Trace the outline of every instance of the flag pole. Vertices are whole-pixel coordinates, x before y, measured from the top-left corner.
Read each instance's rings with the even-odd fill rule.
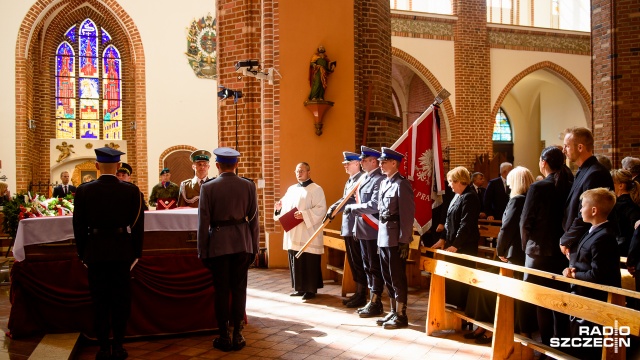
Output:
[[[364,175],[354,184],[353,184],[347,193],[337,207],[333,210],[331,214],[331,218],[333,218],[352,196],[363,181],[365,177]],[[321,225],[313,234],[300,250],[296,253],[295,257],[299,259],[305,249],[310,245],[312,241],[328,224],[327,220],[330,218],[326,215]]]

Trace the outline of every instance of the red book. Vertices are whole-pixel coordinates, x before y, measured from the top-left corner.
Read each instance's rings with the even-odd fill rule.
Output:
[[[303,222],[303,219],[295,219],[294,214],[298,211],[297,207],[295,207],[289,211],[281,216],[279,220],[285,232],[289,231],[299,224]]]

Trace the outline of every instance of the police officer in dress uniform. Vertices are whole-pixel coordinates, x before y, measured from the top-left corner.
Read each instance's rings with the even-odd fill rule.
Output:
[[[131,182],[131,177],[133,170],[131,166],[129,164],[122,162],[116,173],[116,177],[120,180],[122,181]]]
[[[155,185],[152,190],[149,200],[149,202],[152,206],[156,206],[156,210],[160,210],[169,209],[177,207],[179,192],[179,186],[176,184],[170,181],[171,174],[169,168],[163,168],[160,173],[161,182]]]
[[[204,184],[201,188],[199,206],[199,222],[197,238],[198,256],[212,273],[215,292],[215,310],[220,336],[213,341],[213,347],[223,351],[240,350],[246,345],[242,332],[244,324],[248,270],[258,251],[259,239],[258,201],[256,187],[253,181],[238,176],[233,172],[237,169],[239,152],[230,148],[222,147],[214,150],[216,165],[220,175]],[[233,325],[233,338],[230,337],[229,325]],[[230,310],[230,297],[233,299]]]
[[[360,307],[366,304],[367,294],[366,295],[367,282],[363,264],[361,247],[359,242],[353,237],[353,231],[355,219],[354,215],[345,212],[342,217],[341,231],[341,235],[344,239],[348,263],[352,272],[352,277],[357,286],[356,291],[351,297],[343,300],[343,304],[350,308],[355,308]],[[328,208],[327,216],[332,219],[331,215],[351,189],[358,181],[363,174],[360,170],[360,154],[345,151],[343,154],[344,161],[342,163],[349,178],[345,184],[342,198]],[[347,201],[346,204],[356,204],[356,198],[354,193]],[[342,211],[344,207],[337,210]]]
[[[142,254],[142,245],[144,226],[144,216],[142,194],[136,185],[118,180],[115,175],[122,152],[108,147],[94,149],[97,157],[96,167],[101,173],[100,179],[80,185],[76,190],[73,220],[74,233],[79,257],[88,269],[89,286],[94,309],[94,328],[100,347],[95,359],[125,359],[128,355],[123,346],[123,342],[126,325],[130,312],[131,299],[130,278],[130,271]],[[110,330],[113,334],[113,341],[110,347],[109,338]]]
[[[198,208],[198,202],[200,193],[201,185],[208,180],[208,171],[210,167],[209,160],[210,162],[211,154],[208,150],[195,150],[190,156],[195,174],[193,178],[182,181],[180,187],[178,203],[178,207],[182,207],[186,206],[194,208]]]
[[[361,247],[364,270],[371,295],[370,300],[364,307],[356,310],[360,317],[365,318],[382,315],[383,311],[381,296],[384,284],[381,271],[377,242],[379,221],[378,208],[378,200],[380,184],[384,178],[379,166],[378,158],[382,156],[380,152],[365,146],[361,146],[361,165],[365,173],[365,177],[359,188],[355,204],[346,205],[344,213],[355,214],[354,235]]]
[[[405,270],[405,266],[409,251],[409,245],[412,240],[413,232],[413,224],[415,212],[414,194],[410,182],[398,173],[398,168],[404,156],[390,148],[382,147],[382,155],[379,159],[381,171],[387,177],[381,182],[378,203],[380,221],[377,241],[380,252],[382,275],[390,297],[391,309],[387,316],[376,321],[378,325],[382,325],[386,329],[393,329],[407,327],[409,322],[406,313],[406,307],[408,287]]]

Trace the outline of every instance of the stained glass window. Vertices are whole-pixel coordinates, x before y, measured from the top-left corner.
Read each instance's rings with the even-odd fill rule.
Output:
[[[494,141],[511,142],[512,140],[512,132],[510,122],[507,115],[501,107],[496,116],[495,121],[492,140]]]
[[[56,57],[56,138],[76,138],[122,140],[122,73],[120,51],[111,43],[112,39],[108,32],[90,19],[85,20],[71,27],[65,32],[63,40],[57,48]]]

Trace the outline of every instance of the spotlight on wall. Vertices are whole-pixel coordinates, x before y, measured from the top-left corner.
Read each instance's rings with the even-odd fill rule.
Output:
[[[132,121],[130,124],[132,130],[136,130],[137,128],[137,126],[136,121]]]
[[[28,122],[28,129],[33,130],[35,130],[36,126],[36,121],[32,119],[29,119]]]
[[[225,100],[229,98],[233,98],[234,99],[234,103],[238,103],[237,102],[238,99],[243,97],[243,95],[241,91],[237,90],[232,90],[227,88],[223,86],[219,86],[220,90],[217,94],[220,100]]]

